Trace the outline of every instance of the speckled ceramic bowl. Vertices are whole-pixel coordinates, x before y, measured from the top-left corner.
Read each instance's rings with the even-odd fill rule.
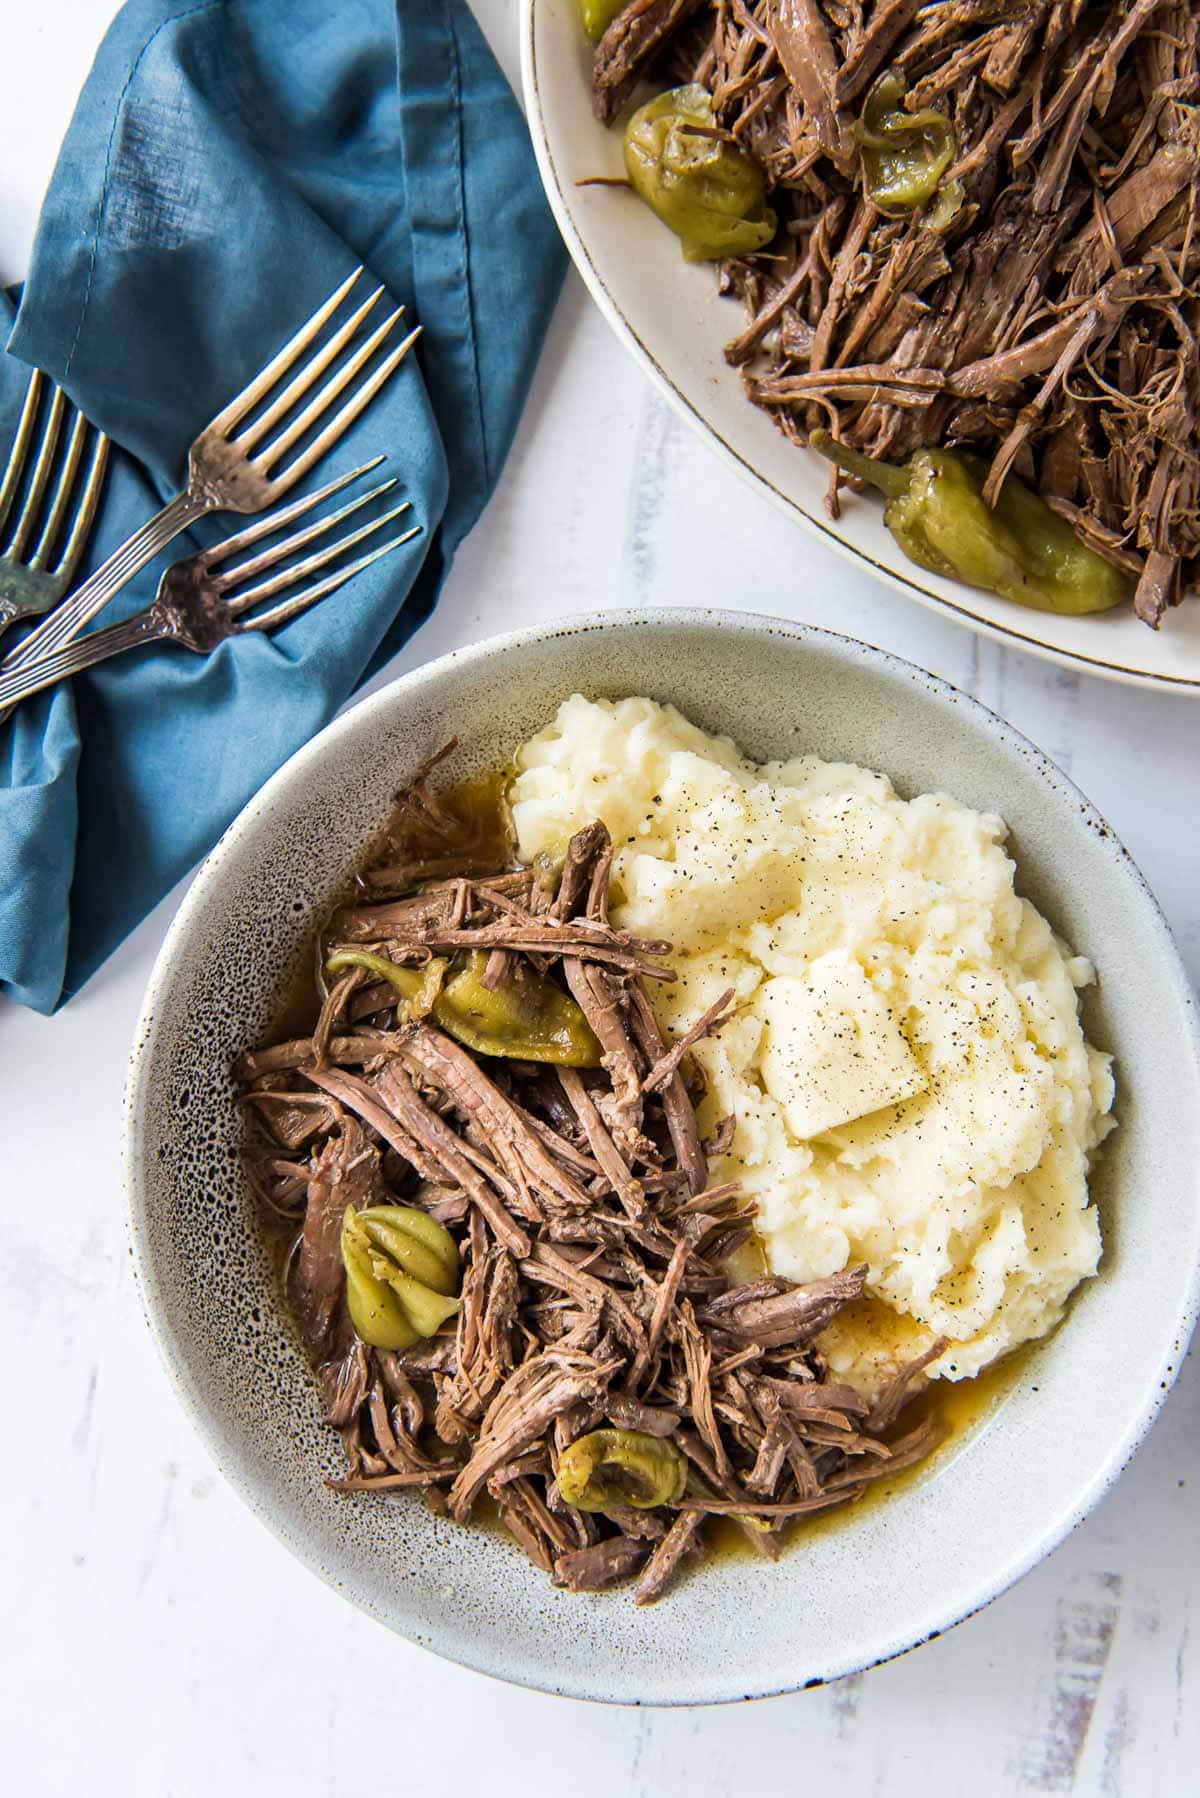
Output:
[[[1132,863],[1087,802],[1029,743],[977,704],[918,670],[845,638],[740,615],[671,611],[618,615],[495,640],[431,664],[367,700],[296,755],[247,808],[216,848],[182,906],[152,978],[132,1060],[128,1146],[133,1242],[148,1313],[179,1393],[220,1466],[259,1516],[311,1569],[388,1626],[452,1659],[526,1685],[588,1698],[643,1703],[698,1703],[773,1693],[821,1682],[883,1659],[944,1630],[1010,1585],[1084,1516],[1133,1453],[1168,1390],[1195,1316],[1200,1255],[1200,1055],[1193,999],[1163,920]],[[314,1383],[281,1314],[239,1164],[230,1059],[263,1037],[310,930],[378,824],[404,771],[455,732],[461,741],[454,771],[466,772],[510,751],[576,689],[597,697],[644,693],[673,702],[707,729],[729,733],[757,759],[809,751],[886,770],[904,794],[939,788],[1009,819],[1022,887],[1074,946],[1097,960],[1102,983],[1088,1003],[1088,1033],[1117,1054],[1120,1123],[1095,1178],[1107,1242],[1102,1271],[986,1419],[940,1457],[923,1480],[797,1545],[778,1565],[719,1560],[647,1612],[623,1594],[576,1597],[553,1590],[504,1539],[434,1521],[416,1500],[336,1497],[322,1484],[339,1448],[321,1424]]]

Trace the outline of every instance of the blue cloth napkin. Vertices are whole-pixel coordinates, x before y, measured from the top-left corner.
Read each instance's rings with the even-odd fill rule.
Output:
[[[47,371],[118,446],[88,564],[94,567],[182,485],[189,441],[359,261],[425,328],[417,351],[300,492],[381,452],[422,534],[278,633],[230,640],[205,659],[172,645],[140,649],[25,704],[0,731],[0,990],[46,1013],[70,996],[210,845],[252,794],[427,617],[455,550],[487,501],[510,444],[564,265],[519,109],[462,0],[130,0],[104,40],[62,150],[39,225],[32,266],[0,373],[0,459],[7,456],[31,363]],[[239,528],[233,516],[213,515],[147,569],[98,618],[103,626],[148,604],[168,562]],[[0,330],[13,312],[0,295]]]

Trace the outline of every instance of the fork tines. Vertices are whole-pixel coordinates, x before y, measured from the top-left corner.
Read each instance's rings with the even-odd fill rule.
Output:
[[[16,433],[0,487],[0,559],[46,575],[66,588],[93,524],[106,470],[109,442],[41,371],[32,371]],[[85,466],[84,455],[89,430],[93,430],[93,441]],[[50,387],[49,404],[43,407],[43,397]],[[69,414],[71,428],[62,442]]]
[[[220,595],[228,613],[240,619],[239,630],[268,630],[284,623],[345,583],[360,571],[420,534],[417,525],[344,564],[342,557],[412,508],[405,500],[286,567],[278,567],[397,486],[396,478],[387,479],[353,500],[232,567],[213,573],[213,568],[274,533],[382,463],[381,456],[268,515],[203,554],[211,586]],[[274,607],[245,616],[261,603],[328,567],[330,573]],[[253,578],[277,567],[279,571],[258,582]]]
[[[259,515],[282,498],[340,439],[383,387],[421,334],[419,326],[398,342],[391,341],[404,309],[398,307],[372,327],[369,317],[384,290],[375,290],[314,350],[364,272],[360,267],[347,277],[253,379],[219,413],[191,444],[187,486],[152,520],[138,531],[0,663],[6,671],[29,666],[68,644],[129,579],[192,522],[216,510]]]
[[[420,325],[389,347],[386,343],[405,314],[404,306],[397,307],[371,327],[368,318],[386,290],[381,286],[368,295],[306,361],[261,411],[257,410],[334,317],[365,272],[360,266],[337,288],[256,377],[210,422],[209,431],[230,439],[236,449],[250,458],[251,466],[264,478],[293,484],[319,460],[366,407],[420,336]],[[346,389],[385,347],[387,351],[313,439],[284,467],[279,466],[289,450],[302,442]],[[314,385],[347,349],[349,353],[314,393]],[[283,428],[263,442],[281,423]]]

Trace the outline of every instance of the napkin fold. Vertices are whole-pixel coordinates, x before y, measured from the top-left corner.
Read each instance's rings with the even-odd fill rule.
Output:
[[[418,348],[332,453],[299,486],[303,493],[382,452],[389,459],[373,478],[396,475],[421,535],[275,634],[230,639],[208,658],[166,645],[137,650],[24,704],[0,731],[0,991],[47,1013],[76,991],[140,919],[204,853],[254,792],[428,616],[455,550],[490,494],[510,445],[563,270],[563,252],[543,199],[523,118],[478,28],[462,0],[130,0],[104,40],[67,135],[40,218],[32,265],[0,372],[0,458],[7,458],[31,363],[45,370],[117,445],[85,575],[183,485],[189,441],[357,264],[424,328]],[[148,604],[168,562],[231,534],[243,520],[215,514],[179,540],[99,615],[103,626]],[[12,321],[12,306],[0,296],[0,330]]]

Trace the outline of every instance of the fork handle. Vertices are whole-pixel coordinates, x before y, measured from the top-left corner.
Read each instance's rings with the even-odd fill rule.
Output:
[[[214,508],[208,498],[185,491],[167,504],[154,518],[138,530],[68,598],[58,605],[32,633],[0,663],[0,672],[7,674],[26,667],[71,642],[84,627],[127,582],[195,520]]]
[[[10,672],[0,671],[0,706],[8,707],[59,681],[141,644],[163,639],[172,635],[170,627],[154,616],[152,608],[147,608],[132,617],[89,635],[42,658],[30,669],[15,668]]]

